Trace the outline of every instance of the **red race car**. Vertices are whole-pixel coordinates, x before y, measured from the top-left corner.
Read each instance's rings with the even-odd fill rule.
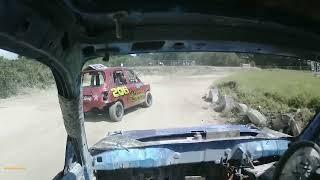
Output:
[[[94,110],[108,110],[109,112],[110,119],[114,121],[121,121],[125,109],[141,104],[146,107],[150,107],[152,104],[152,96],[150,92],[150,84],[144,84],[136,75],[132,70],[126,68],[120,67],[107,67],[101,64],[88,65],[89,66],[83,70],[82,74],[83,96],[83,109],[84,113]]]

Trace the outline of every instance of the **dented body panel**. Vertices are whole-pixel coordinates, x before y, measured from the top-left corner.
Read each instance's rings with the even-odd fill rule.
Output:
[[[251,160],[257,160],[262,158],[279,157],[286,151],[291,140],[290,136],[284,134],[274,133],[270,131],[261,130],[251,126],[239,125],[210,125],[187,128],[176,128],[153,130],[144,130],[136,131],[118,132],[111,134],[100,141],[91,148],[91,153],[93,156],[93,170],[109,170],[139,168],[151,168],[182,164],[208,162],[214,162],[218,164],[222,158],[241,160],[244,154],[249,154]]]

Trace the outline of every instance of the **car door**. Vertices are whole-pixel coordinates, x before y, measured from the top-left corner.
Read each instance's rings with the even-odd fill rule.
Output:
[[[140,81],[132,70],[126,70],[126,74],[128,79],[128,86],[130,93],[129,97],[129,101],[131,106],[139,104],[143,102],[144,102],[145,94],[145,93],[142,87],[143,87],[143,83]]]

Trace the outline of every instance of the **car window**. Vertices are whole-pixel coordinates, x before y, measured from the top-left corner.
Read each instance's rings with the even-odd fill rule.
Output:
[[[92,86],[90,87],[100,86],[104,84],[104,77],[102,73],[100,72],[86,72],[88,73],[84,73],[83,76],[82,85],[83,87],[87,87]]]
[[[132,70],[128,70],[127,72],[128,74],[128,78],[131,83],[137,83],[138,81],[137,77],[133,71]]]
[[[117,70],[113,72],[114,83],[117,85],[123,85],[127,84],[125,76],[122,70]]]
[[[100,86],[104,84],[104,78],[102,74],[103,73],[98,73],[97,79],[98,78],[96,82],[98,87],[99,86]]]

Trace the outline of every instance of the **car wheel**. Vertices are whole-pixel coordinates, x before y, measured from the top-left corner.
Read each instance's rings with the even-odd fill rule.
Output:
[[[152,104],[153,99],[151,94],[149,90],[148,92],[147,90],[145,98],[145,102],[143,104],[144,107],[150,107]]]
[[[288,180],[288,179],[292,180],[299,179],[319,179],[318,171],[319,167],[320,159],[320,149],[318,145],[313,142],[307,141],[294,142],[283,155],[280,159],[277,165],[273,176],[273,180]]]
[[[114,103],[113,105],[109,107],[109,115],[111,120],[114,121],[121,121],[124,113],[124,108],[122,103],[118,101],[119,102]]]

